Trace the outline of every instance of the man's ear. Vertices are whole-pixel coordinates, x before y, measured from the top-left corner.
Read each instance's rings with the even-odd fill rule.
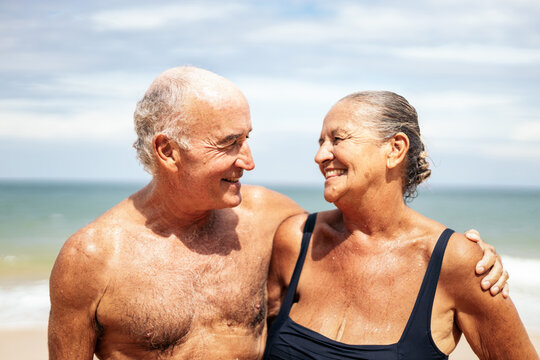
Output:
[[[168,168],[174,169],[178,168],[176,163],[179,158],[179,155],[174,142],[167,136],[163,134],[156,134],[153,139],[153,147],[157,162],[164,166]]]
[[[403,163],[407,152],[409,148],[409,140],[407,135],[403,132],[399,132],[389,139],[390,151],[387,155],[387,168],[391,169],[396,167],[400,164]]]

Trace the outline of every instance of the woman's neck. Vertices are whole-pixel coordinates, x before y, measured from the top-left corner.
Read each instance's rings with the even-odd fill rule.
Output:
[[[402,232],[407,225],[414,212],[405,204],[401,191],[392,191],[388,188],[381,190],[376,190],[368,191],[355,201],[339,201],[334,203],[343,214],[343,221],[346,231],[351,234],[359,233],[371,237],[388,237],[397,232]]]

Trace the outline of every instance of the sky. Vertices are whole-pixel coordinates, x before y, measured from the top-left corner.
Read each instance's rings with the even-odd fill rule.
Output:
[[[540,0],[320,1],[104,1],[0,0],[0,179],[54,179],[145,182],[151,178],[136,161],[134,148],[133,109],[153,79],[165,69],[182,65],[200,66],[232,80],[244,92],[251,106],[253,132],[249,141],[257,168],[245,176],[245,182],[267,184],[319,184],[323,181],[313,160],[324,115],[336,101],[347,94],[362,90],[390,90],[404,96],[417,109],[423,138],[432,163],[431,185],[540,187]]]

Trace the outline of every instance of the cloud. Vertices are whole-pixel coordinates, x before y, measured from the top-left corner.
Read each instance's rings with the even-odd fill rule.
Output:
[[[517,106],[519,103],[519,98],[514,95],[510,95],[483,93],[479,93],[467,91],[457,91],[443,91],[435,93],[417,93],[413,95],[415,104],[416,102],[424,108],[432,109],[445,110],[459,109],[463,110],[480,109],[488,109],[497,106]]]
[[[121,30],[125,31],[134,30],[146,30],[157,29],[174,22],[188,23],[192,23],[230,17],[237,14],[243,10],[243,6],[237,3],[233,3],[225,4],[221,3],[209,4],[200,4],[194,3],[190,4],[164,5],[154,5],[146,7],[134,8],[124,8],[113,10],[101,11],[89,16],[98,30]]]
[[[272,23],[248,34],[249,40],[278,43],[313,44],[334,40],[348,42],[353,46],[361,42],[373,43],[380,40],[398,47],[400,41],[406,40],[410,43],[425,43],[431,39],[443,42],[458,38],[465,41],[485,40],[487,36],[492,39],[501,32],[523,24],[523,19],[510,11],[504,11],[504,8],[494,8],[488,4],[460,6],[455,4],[427,4],[423,7],[397,4],[385,5],[366,3],[335,2],[327,5],[322,13],[315,17],[306,17]],[[487,29],[499,28],[496,33],[487,31]]]
[[[91,111],[76,112],[71,114],[37,114],[20,111],[0,111],[0,138],[12,139],[43,140],[63,141],[67,139],[72,140],[103,140],[110,142],[120,138],[135,137],[128,112],[116,107]]]
[[[480,44],[458,45],[448,45],[424,47],[410,47],[392,48],[388,51],[399,57],[416,60],[447,62],[459,63],[509,65],[519,65],[536,64],[540,63],[540,49],[519,48],[498,46],[489,46],[479,43]]]
[[[492,158],[501,160],[526,159],[540,161],[540,148],[538,142],[533,143],[513,142],[507,142],[493,145],[489,144],[486,146],[477,146],[478,153],[483,154]]]
[[[496,159],[492,163],[516,164],[512,156],[535,156],[539,138],[540,108],[537,99],[540,81],[540,3],[536,0],[477,0],[422,0],[411,2],[303,1],[276,2],[156,1],[151,4],[121,0],[110,4],[91,2],[61,2],[48,0],[39,3],[5,2],[0,13],[0,74],[3,86],[0,90],[0,135],[2,139],[43,140],[31,142],[56,149],[63,147],[67,139],[86,140],[95,144],[115,145],[120,137],[133,137],[132,118],[134,106],[154,77],[167,68],[183,64],[191,64],[209,69],[234,81],[246,94],[252,109],[254,151],[259,151],[256,176],[282,179],[281,162],[266,173],[264,169],[279,160],[302,155],[312,167],[313,150],[324,115],[338,99],[349,93],[364,89],[389,89],[404,95],[418,110],[423,133],[433,146],[435,156],[442,151],[450,158],[459,153],[466,159],[472,155]],[[14,146],[6,146],[6,157]],[[291,163],[290,172],[300,167]]]
[[[519,11],[501,1],[496,7],[486,2],[480,2],[457,4],[441,4],[428,2],[422,6],[399,5],[359,4],[335,2],[326,6],[326,11],[321,15],[314,17],[305,17],[266,23],[246,34],[247,41],[272,45],[293,46],[304,48],[320,46],[331,58],[333,50],[357,57],[374,56],[385,59],[389,56],[415,61],[421,60],[436,63],[451,63],[509,65],[524,65],[540,63],[540,52],[538,48],[537,23],[533,14],[540,16],[540,11],[531,4],[521,4],[531,9]],[[524,33],[531,34],[530,36],[517,36]]]
[[[517,125],[511,132],[510,138],[514,140],[526,142],[528,141],[535,142],[535,150],[540,149],[539,144],[540,146],[540,119],[536,120],[538,121],[532,122],[527,122]]]
[[[468,91],[424,92],[416,92],[406,97],[417,110],[422,133],[430,142],[443,141],[448,138],[457,138],[464,139],[468,142],[475,141],[508,141],[512,143],[516,140],[535,140],[533,136],[527,135],[527,129],[533,129],[529,133],[534,134],[534,125],[540,123],[540,119],[537,115],[540,111],[539,105],[515,94],[506,91],[500,93],[491,88],[491,92],[487,91],[481,93]]]
[[[256,77],[238,77],[233,80],[245,94],[250,104],[254,129],[258,133],[310,133],[314,138],[319,135],[321,125],[324,117],[332,105],[342,97],[354,91],[354,87],[349,84],[324,83],[306,80],[258,76]]]
[[[142,72],[132,73],[117,71],[105,71],[103,72],[65,74],[49,79],[45,82],[36,82],[32,85],[33,91],[38,91],[43,93],[68,95],[70,97],[75,95],[93,98],[118,99],[125,99],[135,101],[143,95],[145,90],[157,74],[151,74]]]
[[[152,80],[155,74],[112,72],[108,71],[99,73],[65,75],[35,82],[29,85],[36,96],[18,97],[0,99],[0,137],[16,139],[23,139],[60,140],[64,139],[97,140],[110,142],[120,138],[134,137],[132,121],[134,108],[136,103]]]

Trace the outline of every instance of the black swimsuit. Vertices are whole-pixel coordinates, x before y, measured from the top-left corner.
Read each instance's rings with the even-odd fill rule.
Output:
[[[430,328],[432,307],[445,249],[453,230],[447,229],[441,234],[434,249],[412,312],[401,337],[397,343],[389,345],[351,345],[332,340],[293,321],[289,315],[296,291],[296,289],[315,223],[316,214],[311,214],[306,221],[300,253],[283,304],[277,317],[269,330],[264,359],[364,359],[368,360],[405,359],[448,359],[448,355],[441,352],[433,341]]]

